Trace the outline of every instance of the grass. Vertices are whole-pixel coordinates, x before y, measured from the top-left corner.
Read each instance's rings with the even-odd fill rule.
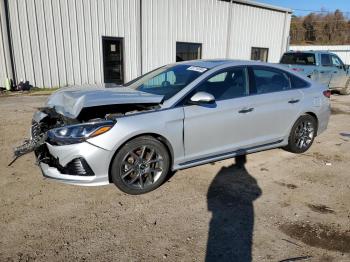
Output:
[[[58,90],[59,88],[60,87],[48,88],[40,88],[34,87],[36,88],[32,88],[28,93],[30,95],[49,95]]]

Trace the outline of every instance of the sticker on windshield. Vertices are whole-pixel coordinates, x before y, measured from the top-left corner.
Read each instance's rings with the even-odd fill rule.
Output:
[[[194,71],[202,73],[206,71],[208,69],[206,68],[194,66],[190,66],[190,67],[186,69],[189,70]]]

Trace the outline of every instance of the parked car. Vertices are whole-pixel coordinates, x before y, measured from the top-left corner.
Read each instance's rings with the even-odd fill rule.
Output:
[[[104,185],[112,182],[121,190],[130,194],[141,194],[153,190],[162,184],[170,170],[178,170],[237,156],[274,148],[282,147],[294,153],[302,153],[309,149],[315,137],[326,129],[330,114],[329,92],[325,86],[314,82],[280,65],[248,61],[214,60],[197,60],[166,65],[142,76],[124,85],[111,88],[96,87],[77,87],[61,89],[49,97],[47,104],[33,116],[32,139],[15,151],[17,157],[34,149],[40,167],[44,176],[71,184],[84,185]]]
[[[312,79],[328,86],[332,90],[338,90],[342,94],[346,95],[350,94],[350,74],[349,65],[345,65],[339,57],[335,54],[325,51],[291,51],[284,53],[280,61],[281,64],[285,64],[293,70],[302,74]]]

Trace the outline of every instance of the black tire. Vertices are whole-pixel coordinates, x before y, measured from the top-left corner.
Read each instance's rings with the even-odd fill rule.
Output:
[[[290,133],[288,141],[288,144],[284,149],[290,152],[295,153],[303,153],[307,151],[311,146],[317,133],[317,121],[313,116],[309,115],[302,115],[302,116],[298,118],[298,119],[293,126]]]
[[[137,195],[149,192],[160,186],[164,181],[169,171],[170,163],[170,159],[168,151],[163,143],[152,137],[147,136],[143,136],[134,139],[126,143],[117,153],[113,160],[111,167],[111,178],[114,184],[122,191],[128,194]]]

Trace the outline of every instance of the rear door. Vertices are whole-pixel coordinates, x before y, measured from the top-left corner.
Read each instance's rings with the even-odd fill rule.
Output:
[[[250,116],[255,128],[251,131],[253,132],[250,144],[260,145],[278,142],[288,135],[290,127],[300,113],[300,108],[298,105],[302,102],[303,96],[302,92],[296,89],[292,89],[288,73],[278,69],[265,66],[253,66],[249,68],[250,92],[250,107],[254,108],[254,110]]]
[[[337,55],[331,54],[332,70],[332,75],[329,87],[331,88],[335,88],[344,87],[346,83],[348,78],[346,70],[343,63]]]

